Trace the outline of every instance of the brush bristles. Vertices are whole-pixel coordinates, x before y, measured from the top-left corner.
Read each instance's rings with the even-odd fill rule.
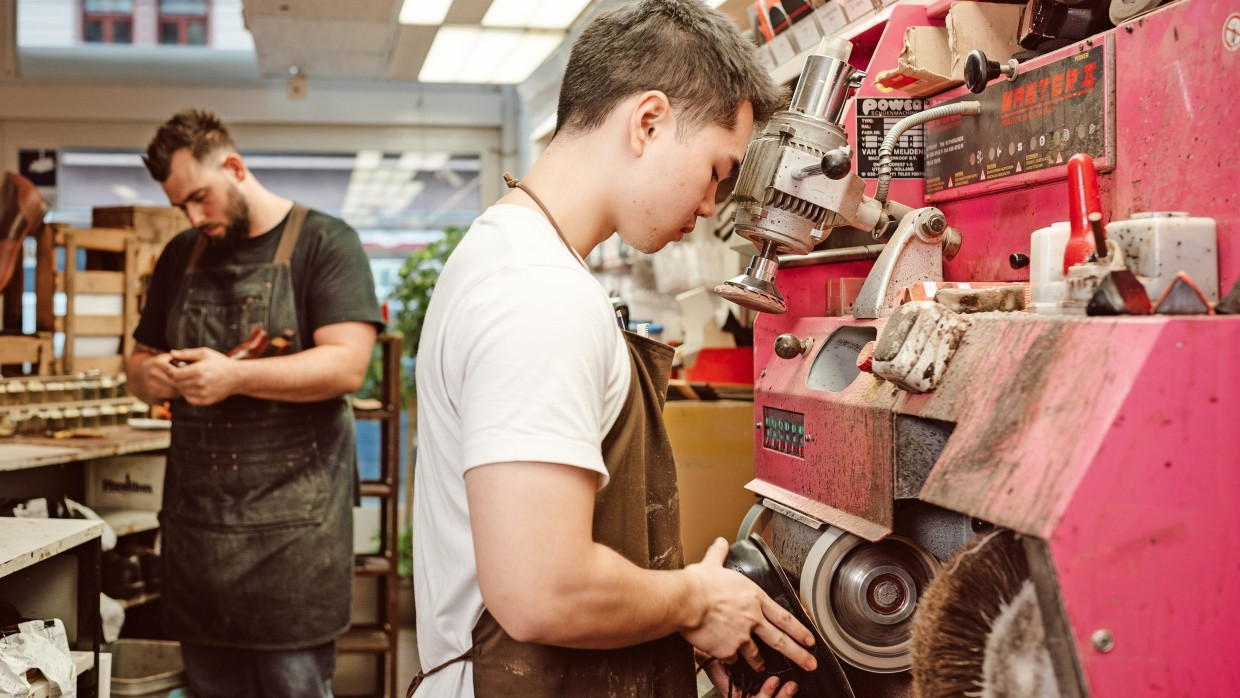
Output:
[[[984,664],[988,639],[995,627],[995,621],[1010,605],[1031,575],[1018,535],[1009,531],[995,531],[956,553],[929,585],[919,601],[912,628],[912,661],[913,694],[918,698],[951,698],[998,695],[984,686]]]

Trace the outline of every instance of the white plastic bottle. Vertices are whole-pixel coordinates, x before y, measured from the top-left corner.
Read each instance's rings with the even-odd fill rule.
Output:
[[[1106,228],[1107,237],[1116,241],[1124,253],[1127,266],[1143,284],[1151,301],[1155,303],[1180,271],[1186,272],[1209,301],[1216,304],[1219,298],[1218,279],[1217,227],[1214,218],[1190,217],[1185,212],[1143,212],[1133,214],[1131,219],[1110,222]]]
[[[1034,231],[1031,236],[1030,273],[1031,291],[1030,296],[1032,312],[1047,314],[1062,314],[1061,302],[1065,295],[1063,264],[1064,252],[1071,230],[1069,222],[1062,221]]]

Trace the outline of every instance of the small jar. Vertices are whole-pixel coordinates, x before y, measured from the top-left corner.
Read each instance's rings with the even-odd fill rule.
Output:
[[[63,409],[53,407],[46,410],[46,430],[54,432],[66,429]]]
[[[111,376],[104,375],[99,379],[100,393],[100,397],[104,399],[111,399],[117,397],[117,381]]]
[[[81,409],[76,407],[68,407],[64,409],[64,429],[71,429],[82,427],[82,416]]]
[[[116,405],[109,403],[99,406],[100,414],[100,426],[115,426],[118,422],[118,409]]]
[[[50,403],[63,402],[68,401],[68,394],[66,389],[66,385],[63,380],[55,380],[44,383],[44,392],[45,400]]]
[[[83,427],[92,428],[100,426],[100,418],[101,416],[100,407],[91,405],[93,406],[86,406],[81,409],[81,421]]]

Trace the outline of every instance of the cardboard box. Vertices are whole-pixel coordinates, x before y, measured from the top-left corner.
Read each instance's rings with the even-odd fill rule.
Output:
[[[840,2],[831,2],[815,10],[814,16],[824,36],[834,36],[847,25],[849,21]]]
[[[753,479],[754,405],[751,401],[723,400],[713,401],[679,400],[666,403],[664,417],[676,462],[681,513],[681,532],[686,564],[699,561],[717,536],[734,542],[741,520],[758,499],[743,486]]]
[[[85,504],[93,509],[133,509],[157,512],[161,507],[166,458],[162,455],[126,455],[92,460],[86,463],[86,477]]]
[[[948,39],[948,30],[943,27],[918,26],[906,28],[903,39],[903,44],[896,68],[880,72],[875,80],[876,84],[892,89],[900,90],[915,97],[935,94],[960,84],[963,80],[957,81],[951,77],[952,59]]]
[[[910,27],[906,29],[897,67],[880,72],[875,79],[877,85],[902,91],[914,97],[929,96],[960,85],[964,80],[964,65],[967,54],[976,49],[982,50],[989,60],[1004,63],[1021,50],[1017,35],[1023,6],[997,3],[969,2],[954,2],[948,14],[945,27]]]

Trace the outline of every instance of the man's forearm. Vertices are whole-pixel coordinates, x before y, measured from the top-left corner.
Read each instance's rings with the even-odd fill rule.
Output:
[[[523,607],[523,612],[505,614],[505,618],[497,618],[506,631],[518,641],[585,649],[610,649],[638,644],[678,632],[699,622],[700,610],[693,597],[690,577],[682,570],[647,570],[634,565],[612,549],[596,543],[580,565],[556,575],[560,583],[544,587],[532,598],[524,598],[511,605],[488,603],[494,614],[497,606],[506,608]]]
[[[241,388],[238,392],[256,398],[292,402],[314,402],[338,397],[357,391],[364,378],[364,369],[360,374],[355,370],[341,370],[353,362],[353,351],[339,346],[327,345],[314,347],[291,355],[238,361],[237,366]]]

